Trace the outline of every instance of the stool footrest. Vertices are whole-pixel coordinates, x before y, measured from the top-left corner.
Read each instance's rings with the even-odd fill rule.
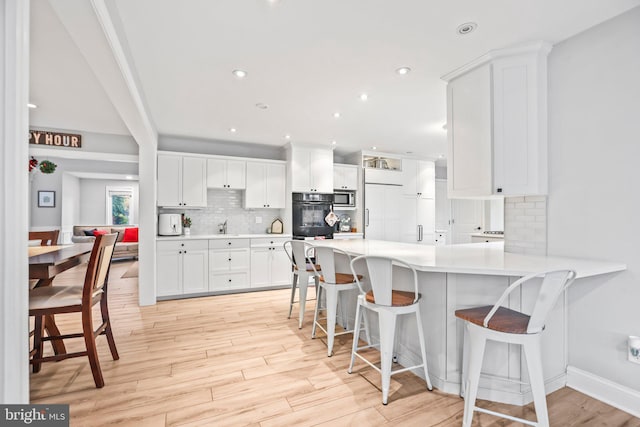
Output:
[[[482,408],[475,406],[473,411],[476,411],[503,418],[522,423],[527,425],[534,426],[538,426],[538,422],[536,422],[512,416],[498,412]]]

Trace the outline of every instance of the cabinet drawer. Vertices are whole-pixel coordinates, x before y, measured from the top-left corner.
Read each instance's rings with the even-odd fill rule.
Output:
[[[250,288],[249,284],[248,275],[246,272],[238,272],[240,273],[217,274],[210,274],[210,291],[216,291],[237,289]]]
[[[208,250],[208,242],[205,240],[173,240],[171,241],[160,241],[156,242],[158,251],[167,251],[190,250]]]
[[[284,243],[291,238],[277,237],[272,238],[263,238],[251,239],[251,247],[269,247],[273,246],[278,247],[282,247]]]
[[[239,248],[248,248],[250,245],[250,239],[233,239],[215,239],[209,240],[209,249],[218,249]]]
[[[209,267],[211,272],[217,272],[235,270],[248,270],[250,263],[250,256],[249,249],[231,249],[227,250],[209,250]]]

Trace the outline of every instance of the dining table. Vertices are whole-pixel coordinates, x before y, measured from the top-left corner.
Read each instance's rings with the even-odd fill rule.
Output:
[[[85,262],[89,257],[93,247],[93,243],[79,243],[68,245],[36,246],[29,246],[29,280],[37,280],[35,287],[51,286],[56,276],[61,273]],[[49,336],[61,334],[55,323],[55,319],[53,315],[47,315],[45,318],[44,326]],[[51,340],[55,355],[66,353],[66,349],[62,340]]]

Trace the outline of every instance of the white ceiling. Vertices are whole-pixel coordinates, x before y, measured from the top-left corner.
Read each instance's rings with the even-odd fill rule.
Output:
[[[640,0],[458,0],[454,1],[416,0],[188,0],[114,0],[149,110],[160,134],[164,134],[278,145],[286,144],[284,134],[290,134],[292,141],[330,145],[336,139],[338,151],[348,152],[377,146],[380,151],[409,152],[434,157],[445,152],[446,134],[442,127],[446,120],[445,84],[439,77],[492,49],[535,40],[558,42],[640,4]],[[32,1],[31,99],[41,107],[31,113],[32,125],[110,133],[127,133],[123,122],[46,0]],[[477,31],[464,37],[456,34],[457,26],[470,20],[478,23]],[[395,73],[396,68],[408,65],[413,71],[404,77]],[[232,75],[234,68],[249,72],[242,81]],[[358,99],[362,91],[370,95],[367,103]],[[256,102],[270,105],[265,111],[255,107]],[[340,112],[340,119],[333,118],[334,112]]]

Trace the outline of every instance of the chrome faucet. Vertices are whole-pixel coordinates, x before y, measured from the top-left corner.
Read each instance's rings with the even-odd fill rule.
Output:
[[[227,235],[227,221],[229,220],[225,220],[225,222],[220,224],[219,225],[219,233]]]

